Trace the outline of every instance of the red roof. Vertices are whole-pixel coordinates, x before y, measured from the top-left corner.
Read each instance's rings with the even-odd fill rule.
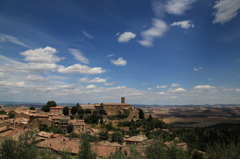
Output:
[[[50,109],[63,109],[63,107],[59,107],[61,106],[57,107],[50,107]]]

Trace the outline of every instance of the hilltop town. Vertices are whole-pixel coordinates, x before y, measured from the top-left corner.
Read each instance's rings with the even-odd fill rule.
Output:
[[[126,152],[130,152],[130,147],[128,146],[134,145],[139,149],[148,146],[152,141],[151,136],[155,132],[159,132],[170,135],[171,139],[165,140],[164,145],[170,147],[175,144],[184,151],[188,150],[186,143],[180,142],[178,137],[173,138],[172,132],[168,129],[166,124],[160,120],[151,118],[153,116],[144,117],[144,111],[129,104],[125,103],[125,97],[122,97],[120,103],[101,103],[82,105],[77,103],[76,106],[70,107],[65,107],[57,105],[55,101],[48,101],[41,109],[33,107],[24,107],[24,106],[15,108],[9,107],[1,107],[0,124],[0,136],[1,140],[10,137],[15,140],[19,140],[19,136],[25,132],[31,131],[36,133],[37,137],[37,142],[36,146],[39,148],[45,148],[57,153],[60,153],[65,151],[74,156],[78,154],[80,150],[79,146],[81,142],[80,136],[85,135],[90,136],[93,140],[91,149],[96,153],[98,158],[108,157],[119,150],[123,150]]]

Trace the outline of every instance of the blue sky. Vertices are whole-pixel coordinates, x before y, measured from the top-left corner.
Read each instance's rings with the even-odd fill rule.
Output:
[[[60,1],[54,0],[25,0],[21,1],[15,0],[0,0],[0,101],[39,102],[45,102],[49,100],[54,100],[58,103],[63,102],[79,103],[119,102],[121,96],[125,96],[128,103],[135,104],[193,104],[240,103],[240,18],[239,14],[240,6],[240,0],[137,0],[100,0],[64,0]]]

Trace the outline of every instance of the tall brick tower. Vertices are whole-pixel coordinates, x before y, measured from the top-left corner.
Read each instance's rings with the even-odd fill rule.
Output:
[[[121,97],[121,103],[125,103],[125,97]]]

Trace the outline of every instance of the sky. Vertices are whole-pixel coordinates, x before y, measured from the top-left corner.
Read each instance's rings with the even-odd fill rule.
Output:
[[[45,103],[51,99],[59,103],[88,103],[119,102],[122,96],[126,96],[126,102],[132,104],[182,105],[187,104],[240,104],[240,0],[100,0],[20,0],[0,0],[0,101],[27,102],[38,102]]]

